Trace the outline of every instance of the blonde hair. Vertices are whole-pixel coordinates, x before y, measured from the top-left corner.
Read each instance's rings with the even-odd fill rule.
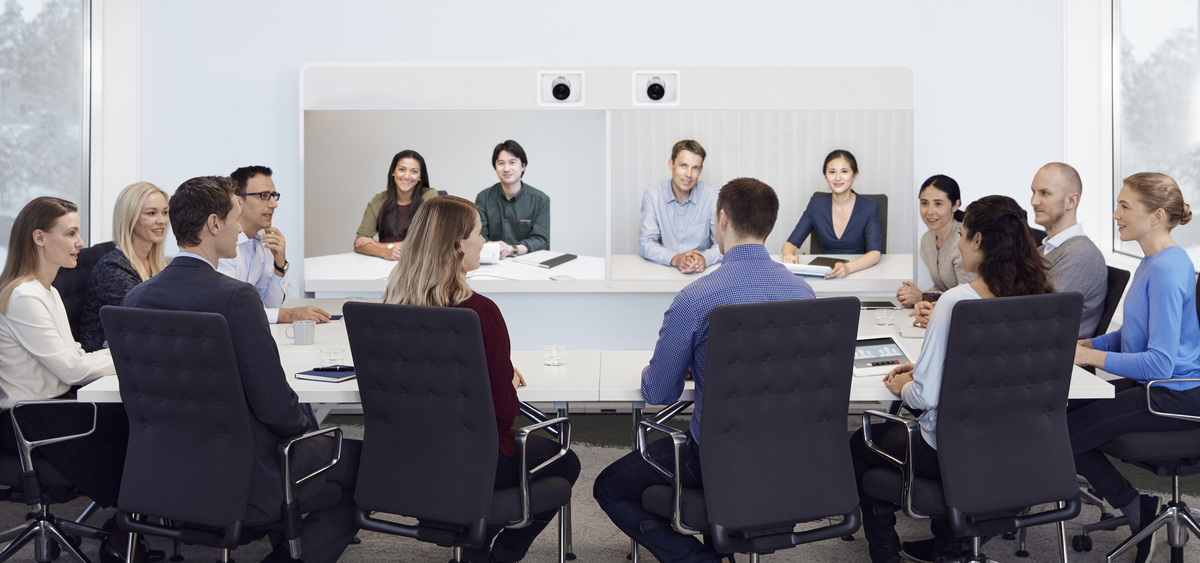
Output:
[[[383,298],[384,303],[408,305],[449,307],[458,305],[474,294],[466,281],[463,265],[465,255],[461,243],[472,233],[479,211],[473,202],[456,196],[442,196],[425,201],[417,211],[403,243],[400,259],[389,277]]]
[[[117,199],[114,211],[113,232],[113,240],[139,275],[143,282],[165,268],[166,262],[162,243],[152,243],[149,255],[149,263],[144,263],[142,257],[133,252],[133,231],[140,217],[143,204],[148,196],[154,193],[162,194],[165,202],[169,202],[169,196],[164,190],[148,182],[137,182],[124,188]]]
[[[32,235],[36,230],[51,231],[59,219],[69,213],[77,212],[76,205],[68,201],[53,197],[38,197],[26,204],[14,221],[10,235],[8,253],[5,266],[0,277],[0,314],[6,315],[12,291],[20,284],[36,279],[38,265],[37,246],[34,241]]]
[[[1161,173],[1145,172],[1132,175],[1126,178],[1123,183],[1139,196],[1140,201],[1153,213],[1156,209],[1163,209],[1167,217],[1168,231],[1179,225],[1186,225],[1192,218],[1189,204],[1185,203],[1180,189],[1175,181],[1171,177]]]

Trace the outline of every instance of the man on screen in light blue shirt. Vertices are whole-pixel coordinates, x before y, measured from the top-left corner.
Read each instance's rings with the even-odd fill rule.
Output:
[[[699,273],[721,261],[722,255],[715,240],[713,225],[718,194],[715,188],[699,180],[706,154],[702,146],[694,140],[681,140],[673,146],[669,165],[672,175],[671,179],[647,190],[643,196],[639,234],[639,255],[648,260],[664,265],[670,265],[687,274]]]

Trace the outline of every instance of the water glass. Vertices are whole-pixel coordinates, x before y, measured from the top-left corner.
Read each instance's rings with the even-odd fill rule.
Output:
[[[345,349],[321,349],[321,358],[322,366],[327,367],[342,364],[344,363]]]
[[[566,348],[562,346],[545,346],[543,350],[544,365],[549,366],[561,366],[565,365],[565,356]]]
[[[880,308],[875,310],[875,324],[879,326],[892,326],[894,323],[895,309]]]

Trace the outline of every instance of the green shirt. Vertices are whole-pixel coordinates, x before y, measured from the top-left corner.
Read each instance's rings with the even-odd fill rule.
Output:
[[[378,218],[387,193],[385,191],[377,194],[369,201],[363,215],[362,221],[357,232],[357,237],[375,238],[379,231]],[[431,188],[424,188],[421,192],[421,200],[424,202],[438,196],[437,191]]]
[[[487,241],[502,241],[512,246],[525,245],[529,252],[550,249],[550,199],[545,193],[527,184],[522,183],[522,189],[511,199],[507,199],[500,182],[478,193],[475,201],[480,213],[482,228],[481,232]]]

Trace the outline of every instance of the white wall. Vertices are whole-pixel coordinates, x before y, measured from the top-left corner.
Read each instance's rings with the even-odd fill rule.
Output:
[[[342,3],[285,0],[180,2],[145,0],[141,3],[140,61],[140,91],[140,133],[140,178],[171,189],[190,176],[228,172],[249,162],[271,165],[281,192],[296,184],[299,175],[298,70],[312,61],[527,62],[563,63],[614,62],[654,63],[891,64],[911,66],[915,75],[915,182],[937,173],[952,175],[963,187],[965,201],[996,192],[1027,202],[1032,173],[1043,163],[1063,158],[1063,5],[1059,2],[1024,0],[1004,3],[859,1],[854,3],[742,2],[734,10],[725,2],[659,3],[619,0],[600,3],[534,2],[502,5],[482,2],[399,4],[382,0]],[[658,324],[662,313],[625,305],[623,295],[583,295],[555,308],[566,311],[604,298],[620,302],[618,307],[593,307],[591,311],[627,310],[632,318],[610,316],[580,319],[565,314],[551,322],[528,315],[528,308],[506,306],[507,296],[497,299],[508,316],[515,348],[533,348],[554,340],[572,347],[650,347],[642,331],[621,330],[625,325]],[[282,205],[275,221],[286,232],[298,232],[301,218],[296,208]],[[102,190],[120,189],[127,181],[107,178]],[[571,336],[604,334],[601,340]],[[123,2],[104,0],[105,8]]]

